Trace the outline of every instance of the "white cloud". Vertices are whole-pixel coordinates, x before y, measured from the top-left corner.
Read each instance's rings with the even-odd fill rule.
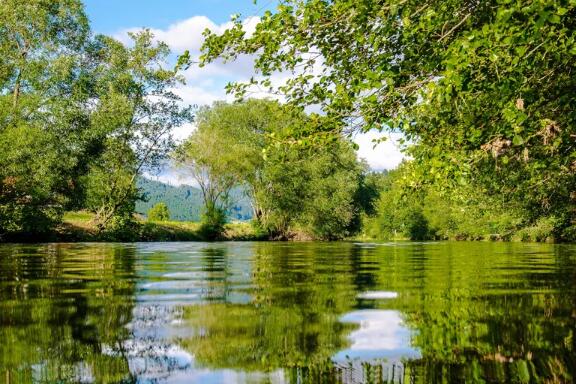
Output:
[[[150,30],[158,41],[162,41],[169,45],[175,54],[180,54],[187,50],[192,54],[199,54],[204,39],[203,32],[207,29],[217,34],[221,34],[232,26],[232,22],[217,24],[205,16],[197,15],[170,25],[167,29],[150,28]],[[243,21],[243,28],[249,37],[254,31],[256,26],[261,19],[256,16],[252,16]],[[125,43],[130,41],[128,34],[130,32],[139,32],[142,28],[131,27],[122,30],[114,35],[115,38]]]
[[[224,91],[219,92],[209,87],[188,86],[184,86],[173,90],[175,94],[176,94],[182,98],[182,102],[187,105],[210,105],[215,101],[225,99],[226,95]]]
[[[153,33],[157,40],[162,41],[169,45],[175,53],[180,54],[187,50],[192,54],[199,53],[204,39],[203,34],[206,29],[208,29],[215,33],[220,34],[232,26],[231,22],[217,24],[205,16],[197,15],[170,25],[167,29],[162,29],[152,28],[149,30]],[[243,27],[249,37],[252,34],[260,19],[258,16],[252,16],[243,21]],[[129,41],[128,32],[137,32],[142,28],[127,28],[115,34],[116,38],[124,42]]]
[[[396,168],[405,157],[400,150],[401,147],[399,141],[403,136],[399,133],[393,133],[387,134],[375,131],[370,131],[363,134],[358,134],[354,137],[354,141],[359,145],[358,156],[366,160],[373,170],[393,169]],[[385,136],[386,141],[375,144],[374,141]]]
[[[185,173],[177,169],[172,165],[168,165],[159,173],[144,173],[144,177],[148,178],[148,179],[165,183],[174,186],[188,185],[198,187],[198,183],[196,181],[192,176]]]
[[[180,142],[189,137],[192,132],[196,129],[196,126],[192,123],[188,123],[174,129],[172,132],[174,139],[178,142]]]

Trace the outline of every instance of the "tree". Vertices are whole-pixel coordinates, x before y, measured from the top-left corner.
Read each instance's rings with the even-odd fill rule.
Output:
[[[86,78],[86,68],[82,66],[86,47],[88,43],[89,27],[81,2],[77,0],[58,0],[52,1],[32,0],[24,2],[8,0],[0,2],[0,236],[30,233],[46,233],[60,220],[63,209],[71,203],[77,193],[76,177],[83,172],[90,147],[89,107],[91,103]]]
[[[219,58],[231,60],[243,54],[256,54],[255,68],[261,76],[246,84],[233,84],[228,89],[242,96],[255,84],[284,95],[291,104],[301,108],[312,105],[320,105],[324,113],[310,120],[310,131],[295,131],[293,135],[319,136],[341,131],[378,129],[383,130],[400,130],[414,145],[409,152],[420,166],[413,176],[414,184],[435,183],[445,188],[466,183],[486,189],[488,194],[501,194],[522,204],[530,214],[526,219],[531,222],[543,216],[558,216],[558,236],[568,236],[576,214],[576,153],[573,144],[576,123],[575,100],[571,95],[576,83],[574,76],[576,48],[575,27],[576,3],[572,1],[516,1],[498,0],[475,2],[456,0],[423,2],[419,1],[283,0],[275,13],[267,12],[252,34],[246,35],[240,19],[220,36],[207,30],[201,66]],[[289,71],[294,75],[278,87],[273,87],[269,76],[280,71]]]
[[[376,208],[376,214],[366,220],[364,234],[371,238],[382,239],[407,238],[413,240],[438,239],[465,239],[476,240],[488,238],[499,239],[509,239],[514,235],[522,231],[523,219],[526,215],[520,204],[502,200],[501,195],[489,196],[485,191],[472,188],[468,185],[458,186],[447,191],[439,189],[437,185],[429,185],[414,189],[410,189],[411,178],[415,165],[413,161],[404,161],[397,169],[380,175],[377,184],[381,192]],[[540,236],[543,240],[552,234]]]
[[[326,146],[306,148],[296,145],[289,146],[279,145],[267,150],[267,159],[262,170],[263,186],[256,195],[257,203],[266,214],[260,218],[260,223],[273,237],[288,238],[300,231],[311,238],[330,239],[338,239],[354,234],[359,228],[358,219],[362,212],[362,206],[357,199],[363,176],[367,169],[366,165],[357,159],[352,143],[342,138]]]
[[[197,128],[187,140],[178,147],[174,154],[174,159],[181,170],[191,175],[196,181],[201,190],[204,206],[202,221],[204,234],[212,238],[218,237],[223,231],[226,218],[226,212],[230,205],[229,195],[233,187],[239,183],[238,174],[231,171],[231,164],[242,161],[234,155],[233,144],[213,122],[214,111],[206,107],[198,111],[197,120]]]
[[[161,202],[159,202],[151,208],[148,212],[148,220],[153,221],[166,221],[170,220],[170,213],[165,203]]]
[[[101,35],[95,41],[91,54],[101,58],[94,72],[98,94],[100,98],[98,106],[93,115],[93,125],[99,129],[103,138],[101,146],[102,155],[91,164],[90,171],[85,180],[88,206],[96,212],[96,220],[101,228],[120,225],[131,221],[135,202],[140,197],[136,184],[136,178],[144,171],[158,166],[173,148],[171,129],[192,120],[190,107],[181,107],[181,98],[172,92],[174,86],[183,82],[177,71],[164,69],[169,50],[165,43],[154,43],[152,34],[146,30],[129,36],[133,39],[133,47],[126,47],[119,42]]]
[[[158,165],[172,147],[170,129],[191,120],[190,109],[181,107],[180,100],[171,90],[182,80],[175,69],[163,69],[169,50],[165,44],[154,42],[149,30],[131,35],[134,44],[129,48],[109,37],[99,36],[92,38],[82,4],[79,0],[23,1],[6,0],[0,4],[0,138],[0,237],[44,233],[48,233],[60,222],[64,209],[88,208],[95,211],[98,224],[102,229],[121,226],[132,221],[135,200],[140,197],[135,182],[137,176]]]
[[[288,109],[276,102],[268,100],[249,100],[239,103],[229,104],[220,102],[199,112],[197,129],[186,143],[181,146],[178,152],[179,163],[191,172],[203,191],[207,212],[225,212],[228,208],[228,195],[233,188],[241,188],[252,201],[255,222],[273,238],[288,238],[298,231],[304,232],[309,236],[321,238],[338,238],[354,233],[358,228],[358,219],[362,210],[361,199],[369,195],[359,193],[367,166],[358,161],[352,145],[347,139],[340,138],[325,147],[305,146],[295,141],[283,146],[287,131],[306,126],[307,115]]]

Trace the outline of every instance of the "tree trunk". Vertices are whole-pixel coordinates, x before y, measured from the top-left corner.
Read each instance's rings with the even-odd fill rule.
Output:
[[[14,89],[13,94],[13,108],[16,108],[20,94],[21,80],[21,72],[19,69],[18,74],[16,80]]]

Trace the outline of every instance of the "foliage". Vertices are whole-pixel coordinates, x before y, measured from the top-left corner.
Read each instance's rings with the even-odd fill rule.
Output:
[[[255,67],[259,74],[246,84],[232,84],[228,88],[242,98],[255,85],[280,93],[295,107],[321,106],[323,112],[309,120],[309,129],[291,132],[293,137],[323,138],[344,130],[400,130],[413,145],[409,151],[417,166],[411,178],[413,184],[432,183],[444,190],[466,184],[486,191],[489,196],[502,195],[502,199],[521,205],[531,222],[550,215],[558,218],[556,233],[574,224],[576,189],[576,152],[573,146],[576,122],[573,73],[576,65],[576,2],[569,0],[518,1],[498,0],[474,2],[456,0],[424,2],[420,1],[282,0],[275,13],[266,12],[253,33],[247,35],[239,18],[233,20],[233,26],[221,35],[206,30],[201,66],[218,59],[232,60],[243,54],[256,54]],[[269,77],[281,71],[293,73],[288,80],[276,87]]]
[[[79,65],[87,40],[89,28],[81,3],[75,0],[57,0],[50,2],[34,0],[24,2],[9,0],[0,3],[0,108],[0,236],[47,232],[60,220],[63,208],[69,203],[76,190],[74,178],[82,168],[89,138],[86,106],[89,102],[83,79],[86,72]]]
[[[173,156],[181,170],[191,175],[198,184],[202,194],[204,210],[202,214],[203,229],[209,237],[218,237],[223,230],[226,217],[226,212],[231,206],[230,194],[234,187],[240,185],[240,173],[235,171],[246,158],[241,152],[243,148],[242,143],[232,139],[222,127],[221,120],[228,117],[216,104],[214,109],[206,107],[199,110],[197,116],[197,128],[187,140],[178,147]],[[235,127],[235,125],[229,125],[225,127]],[[234,138],[239,138],[237,134]]]
[[[3,179],[0,183],[0,237],[6,233],[16,234],[35,233],[39,234],[48,232],[55,223],[59,222],[66,199],[66,195],[57,192],[60,186],[59,173],[51,167],[58,161],[57,154],[51,151],[52,142],[41,129],[25,126],[19,127],[6,127],[0,134],[0,162],[2,166],[0,174]]]
[[[94,72],[98,80],[97,85],[103,94],[100,105],[94,114],[94,123],[104,133],[102,156],[92,164],[86,184],[89,205],[97,214],[97,219],[103,227],[107,226],[109,220],[116,216],[131,216],[135,203],[140,197],[136,184],[137,177],[144,171],[157,167],[173,147],[171,129],[191,120],[190,108],[183,108],[179,105],[181,98],[173,93],[172,88],[184,81],[175,70],[164,70],[169,50],[166,44],[154,42],[152,34],[147,30],[136,34],[129,34],[133,41],[133,46],[127,47],[108,37],[100,36],[95,41],[92,54],[103,58]],[[116,221],[121,223],[125,218]]]
[[[212,107],[201,110],[198,115],[198,128],[187,142],[180,147],[176,155],[183,167],[190,169],[198,182],[205,198],[205,206],[225,210],[229,201],[230,191],[235,187],[245,191],[253,205],[253,215],[259,229],[267,232],[271,238],[289,238],[299,231],[314,238],[331,239],[344,237],[359,230],[362,209],[368,209],[376,192],[365,179],[366,165],[358,161],[352,145],[347,139],[340,138],[327,145],[307,147],[297,142],[282,144],[286,131],[305,126],[306,116],[286,109],[277,102],[266,100],[248,100],[241,103],[215,103]]]
[[[148,220],[153,221],[169,221],[170,219],[170,212],[166,204],[162,202],[159,202],[150,209],[147,216]]]
[[[278,146],[267,151],[267,159],[261,172],[265,187],[257,191],[256,199],[264,215],[260,218],[261,223],[273,236],[283,238],[293,236],[294,232],[301,232],[314,238],[327,239],[341,238],[357,232],[362,206],[355,200],[363,194],[358,193],[366,166],[357,160],[352,144],[343,139],[326,146],[307,149],[296,146]]]
[[[526,213],[520,204],[501,200],[501,195],[490,196],[484,191],[466,185],[448,190],[440,190],[434,186],[413,190],[409,187],[410,175],[414,167],[413,162],[404,162],[398,169],[381,175],[378,183],[381,189],[380,198],[377,209],[377,214],[372,218],[367,218],[364,233],[366,237],[388,239],[401,238],[414,240],[437,239],[479,240],[483,239],[502,240],[509,240],[513,238],[520,238],[524,229],[531,226]],[[543,240],[552,234],[553,229],[558,222],[546,219],[548,231],[546,236],[526,237],[535,240]]]
[[[559,219],[555,217],[545,217],[538,220],[532,225],[523,228],[514,234],[515,238],[521,241],[530,241],[535,242],[554,241],[556,234],[556,228],[558,228],[558,224]]]
[[[376,208],[377,212],[372,219],[368,218],[363,232],[370,237],[384,239],[400,239],[423,240],[428,239],[433,236],[428,219],[424,214],[424,207],[422,201],[422,193],[418,192],[408,193],[402,184],[401,180],[406,171],[406,162],[397,170],[391,171],[381,175],[378,184],[381,189],[379,197],[379,202]]]
[[[208,240],[214,240],[218,239],[222,237],[225,229],[226,219],[226,213],[224,209],[220,207],[218,207],[211,205],[207,205],[201,217],[201,223],[199,231],[200,235],[204,238]]]
[[[87,208],[97,212],[96,219],[103,230],[116,230],[119,225],[133,225],[134,202],[140,197],[135,185],[136,177],[160,162],[171,148],[172,143],[169,133],[172,127],[190,121],[190,109],[179,106],[180,99],[171,91],[181,80],[176,71],[163,69],[169,50],[164,43],[154,43],[150,31],[132,34],[133,43],[129,48],[107,36],[92,37],[82,3],[78,0],[41,0],[19,1],[7,0],[0,4],[0,139],[0,236],[23,236],[50,232],[60,222],[63,210]]]

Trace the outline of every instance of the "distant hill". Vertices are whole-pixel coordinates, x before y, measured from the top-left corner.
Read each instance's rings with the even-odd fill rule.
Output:
[[[200,189],[188,185],[174,186],[145,178],[139,178],[137,182],[138,187],[145,197],[146,201],[138,201],[136,204],[136,212],[145,216],[147,211],[158,202],[163,202],[168,206],[171,216],[171,220],[178,221],[199,221],[203,206],[202,197]],[[253,217],[250,202],[239,189],[232,192],[233,206],[229,213],[230,220],[249,220]]]

